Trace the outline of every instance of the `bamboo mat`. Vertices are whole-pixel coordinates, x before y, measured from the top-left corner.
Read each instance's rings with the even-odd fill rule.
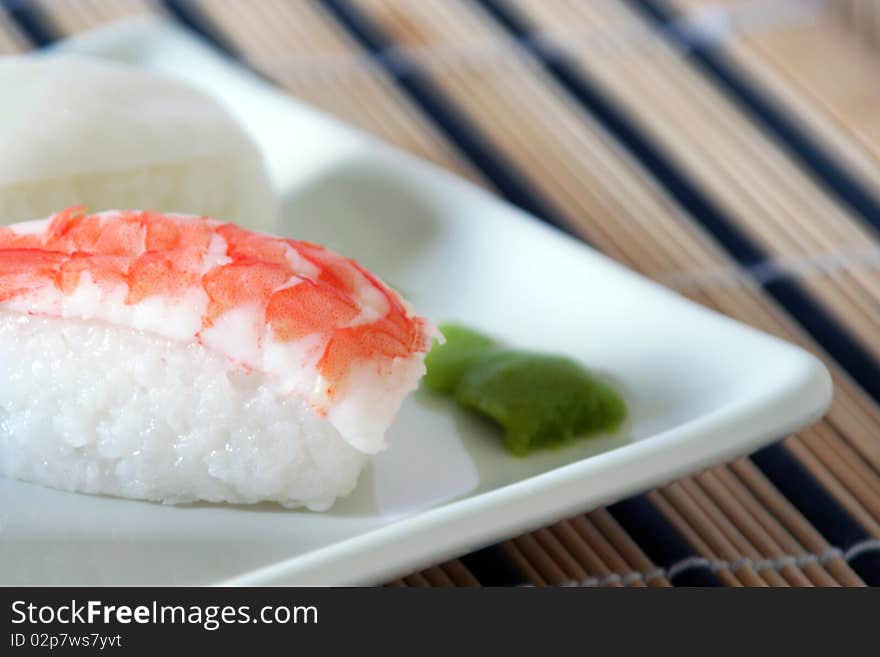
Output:
[[[465,176],[579,237],[628,266],[710,308],[802,345],[824,359],[834,377],[836,397],[824,421],[759,452],[610,506],[583,514],[397,580],[391,586],[556,585],[612,586],[855,586],[880,584],[880,165],[880,0],[801,1],[689,0],[1,0],[0,51],[16,53],[130,14],[158,12],[180,21],[297,96],[427,160]]]

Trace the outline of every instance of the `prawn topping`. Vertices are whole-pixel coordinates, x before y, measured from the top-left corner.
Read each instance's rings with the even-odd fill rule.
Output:
[[[125,325],[125,317],[139,317],[121,311],[161,299],[169,313],[195,314],[186,337],[218,349],[248,368],[261,367],[254,356],[268,339],[281,346],[299,341],[309,347],[297,352],[310,361],[325,383],[325,394],[329,400],[354,367],[370,362],[383,372],[396,360],[429,351],[432,331],[425,319],[412,315],[397,294],[356,263],[315,244],[256,233],[208,218],[143,211],[124,211],[89,214],[81,207],[67,208],[45,221],[0,227],[0,308],[66,317],[103,318]],[[246,311],[249,345],[215,332],[237,311]],[[71,302],[86,286],[91,290],[96,304],[116,306],[113,313],[89,312]],[[179,338],[179,332],[165,331],[161,317],[150,325],[155,332]],[[144,328],[132,319],[131,328]]]

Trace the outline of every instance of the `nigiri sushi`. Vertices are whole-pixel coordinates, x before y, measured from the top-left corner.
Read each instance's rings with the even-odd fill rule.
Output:
[[[178,80],[137,67],[90,57],[57,53],[0,57],[0,140],[4,154],[0,161],[0,225],[45,216],[68,205],[83,204],[97,211],[128,206],[208,215],[226,221],[245,221],[248,229],[271,230],[278,219],[279,203],[263,157],[254,141],[223,106],[212,98]]]
[[[208,218],[140,211],[115,211],[93,214],[72,207],[47,219],[0,227],[0,475],[67,490],[173,503],[198,501],[252,503],[266,500],[323,511],[352,490],[369,456],[385,448],[385,433],[406,395],[418,385],[436,329],[390,288],[360,265],[316,244],[266,235]]]

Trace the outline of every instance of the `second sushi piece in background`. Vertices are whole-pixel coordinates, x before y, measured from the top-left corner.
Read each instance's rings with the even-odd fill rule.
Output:
[[[424,358],[438,332],[395,292],[355,262],[311,243],[273,237],[207,218],[122,210],[91,215],[74,207],[47,219],[0,228],[0,474],[66,490],[176,503],[200,500],[236,503],[271,501],[323,511],[352,490],[369,455],[385,449],[384,434],[403,401],[425,372]]]
[[[240,223],[257,230],[272,230],[279,214],[279,203],[259,149],[226,109],[211,98],[181,82],[164,75],[90,57],[54,53],[48,56],[0,56],[0,142],[3,146],[3,157],[0,161],[0,225],[46,216],[64,207],[82,204],[96,211],[132,207],[205,215]]]

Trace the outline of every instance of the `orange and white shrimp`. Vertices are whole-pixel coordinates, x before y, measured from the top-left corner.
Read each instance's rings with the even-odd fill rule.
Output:
[[[90,215],[80,208],[69,208],[50,218],[0,228],[0,311],[43,317],[95,321],[200,345],[231,360],[241,368],[267,375],[281,394],[301,397],[317,415],[329,421],[346,441],[367,454],[384,448],[384,434],[403,400],[424,373],[423,360],[436,332],[429,322],[418,316],[398,294],[357,263],[315,244],[261,234],[208,218],[141,211],[113,211]]]

